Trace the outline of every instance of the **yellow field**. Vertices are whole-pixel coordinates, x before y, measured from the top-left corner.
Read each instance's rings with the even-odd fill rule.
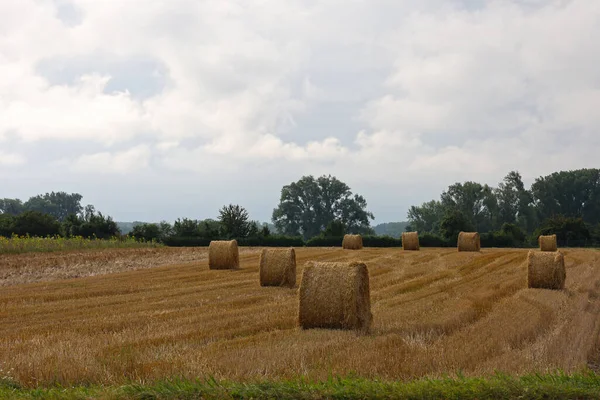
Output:
[[[205,249],[167,249],[106,251],[81,253],[70,261],[89,266],[80,275],[106,274],[61,280],[60,270],[70,270],[69,262],[47,262],[48,257],[69,257],[65,255],[5,256],[0,261],[0,368],[22,384],[33,386],[55,383],[122,383],[130,380],[145,381],[175,376],[192,377],[209,375],[232,379],[309,377],[324,379],[333,374],[400,379],[456,373],[476,375],[499,371],[518,373],[562,369],[566,371],[600,367],[600,252],[596,250],[564,250],[567,267],[566,290],[554,291],[526,288],[526,250],[485,249],[480,253],[457,253],[455,249],[423,249],[418,252],[404,252],[398,249],[368,249],[353,251],[329,248],[297,248],[298,278],[306,261],[362,260],[370,270],[373,329],[367,336],[345,331],[302,330],[297,327],[297,289],[261,288],[258,282],[258,249],[240,249],[240,271],[208,271]],[[172,261],[180,264],[105,274],[125,269],[106,266],[132,257],[148,257],[145,267]],[[22,280],[20,272],[34,278]],[[139,260],[130,267],[140,268]]]

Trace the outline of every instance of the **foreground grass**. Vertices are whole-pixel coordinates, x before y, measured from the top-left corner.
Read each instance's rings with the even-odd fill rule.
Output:
[[[0,254],[17,254],[33,252],[48,252],[72,250],[85,249],[101,249],[124,248],[139,248],[156,247],[160,246],[159,243],[139,241],[132,237],[105,239],[89,239],[78,236],[76,237],[64,238],[59,236],[53,237],[42,237],[14,236],[9,238],[0,236]]]
[[[274,399],[319,399],[323,398],[340,399],[490,399],[600,399],[600,375],[592,372],[568,375],[561,373],[515,377],[499,374],[484,378],[469,378],[423,379],[407,382],[389,382],[356,378],[334,378],[324,382],[295,381],[242,383],[227,381],[206,380],[202,381],[176,380],[162,381],[147,385],[132,384],[117,387],[105,386],[87,386],[63,388],[59,387],[34,389],[22,388],[8,380],[0,381],[0,398],[5,399],[166,399]]]

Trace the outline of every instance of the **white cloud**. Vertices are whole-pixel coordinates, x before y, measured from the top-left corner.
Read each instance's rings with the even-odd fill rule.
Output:
[[[36,163],[38,143],[62,143],[55,159],[69,160],[76,174],[98,172],[132,176],[150,170],[167,183],[180,173],[203,177],[203,189],[266,171],[275,186],[307,173],[333,173],[357,188],[372,184],[414,187],[425,181],[437,190],[458,180],[475,179],[495,183],[509,170],[518,169],[529,178],[559,170],[594,165],[600,146],[600,114],[596,109],[600,101],[600,51],[596,38],[600,36],[600,3],[587,0],[497,1],[468,2],[459,0],[317,2],[268,0],[223,2],[212,0],[203,2],[156,0],[143,5],[134,1],[110,2],[74,0],[71,6],[80,17],[76,24],[62,22],[55,1],[26,0],[0,3],[0,143],[10,142],[16,153],[0,153],[0,158]],[[111,75],[94,67],[93,58],[148,59],[162,68],[160,90],[142,99],[126,91],[109,91]],[[89,69],[56,85],[37,66],[83,58],[89,61]],[[375,202],[392,194],[392,188],[364,194]],[[427,201],[417,191],[406,202]],[[209,171],[219,171],[220,178],[211,180]],[[338,111],[356,109],[356,116]],[[247,195],[266,201],[258,192]],[[152,77],[155,70],[140,75]]]

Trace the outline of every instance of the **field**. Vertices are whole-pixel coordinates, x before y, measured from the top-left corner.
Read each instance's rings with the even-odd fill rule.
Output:
[[[207,377],[240,381],[307,379],[322,380],[334,375],[397,380],[451,375],[480,376],[500,371],[512,375],[550,372],[559,369],[569,373],[587,369],[600,370],[600,251],[565,249],[567,269],[566,290],[554,291],[526,288],[526,250],[483,249],[481,253],[457,253],[455,249],[424,249],[415,253],[393,248],[350,251],[333,248],[297,248],[298,277],[306,261],[360,260],[366,262],[370,270],[373,329],[368,335],[332,330],[304,330],[297,328],[297,289],[263,288],[258,285],[258,248],[240,248],[241,269],[233,271],[209,271],[207,265],[207,249],[156,249],[102,250],[73,253],[3,255],[0,264],[0,375],[26,387],[60,385],[146,383],[174,377],[186,378]]]

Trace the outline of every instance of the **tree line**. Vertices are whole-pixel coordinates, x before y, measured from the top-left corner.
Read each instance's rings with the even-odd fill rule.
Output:
[[[560,245],[588,245],[600,243],[600,169],[582,169],[573,171],[562,171],[536,179],[530,188],[526,188],[519,172],[513,170],[495,187],[471,181],[450,185],[438,198],[409,209],[406,231],[419,230],[422,246],[454,246],[459,231],[477,231],[482,233],[482,246],[515,247],[532,245],[540,234],[557,234]],[[337,241],[346,233],[358,233],[364,236],[366,246],[390,246],[401,245],[399,239],[375,235],[370,223],[374,218],[373,212],[368,211],[366,199],[361,195],[353,193],[348,185],[330,174],[318,177],[306,176],[283,187],[278,205],[272,212],[273,232],[268,225],[251,220],[246,209],[239,205],[231,204],[223,206],[215,219],[203,219],[180,218],[173,222],[145,223],[135,226],[131,234],[138,239],[158,241],[172,246],[205,245],[216,239],[236,239],[246,245],[337,245]],[[81,206],[82,195],[75,193],[54,192],[35,196],[24,202],[18,199],[0,199],[0,235],[9,236],[13,234],[37,236],[55,235],[106,238],[121,235],[118,227],[111,217],[96,211],[93,205]]]
[[[486,235],[482,239],[482,246],[486,241],[491,244],[516,246],[533,244],[540,234],[556,234],[560,245],[577,245],[600,244],[600,169],[581,169],[577,170],[556,172],[536,179],[530,188],[526,188],[519,172],[512,171],[495,187],[471,181],[450,185],[440,196],[439,200],[432,200],[419,206],[411,206],[408,212],[409,230],[415,230],[443,241],[455,241],[459,231],[477,231]]]

